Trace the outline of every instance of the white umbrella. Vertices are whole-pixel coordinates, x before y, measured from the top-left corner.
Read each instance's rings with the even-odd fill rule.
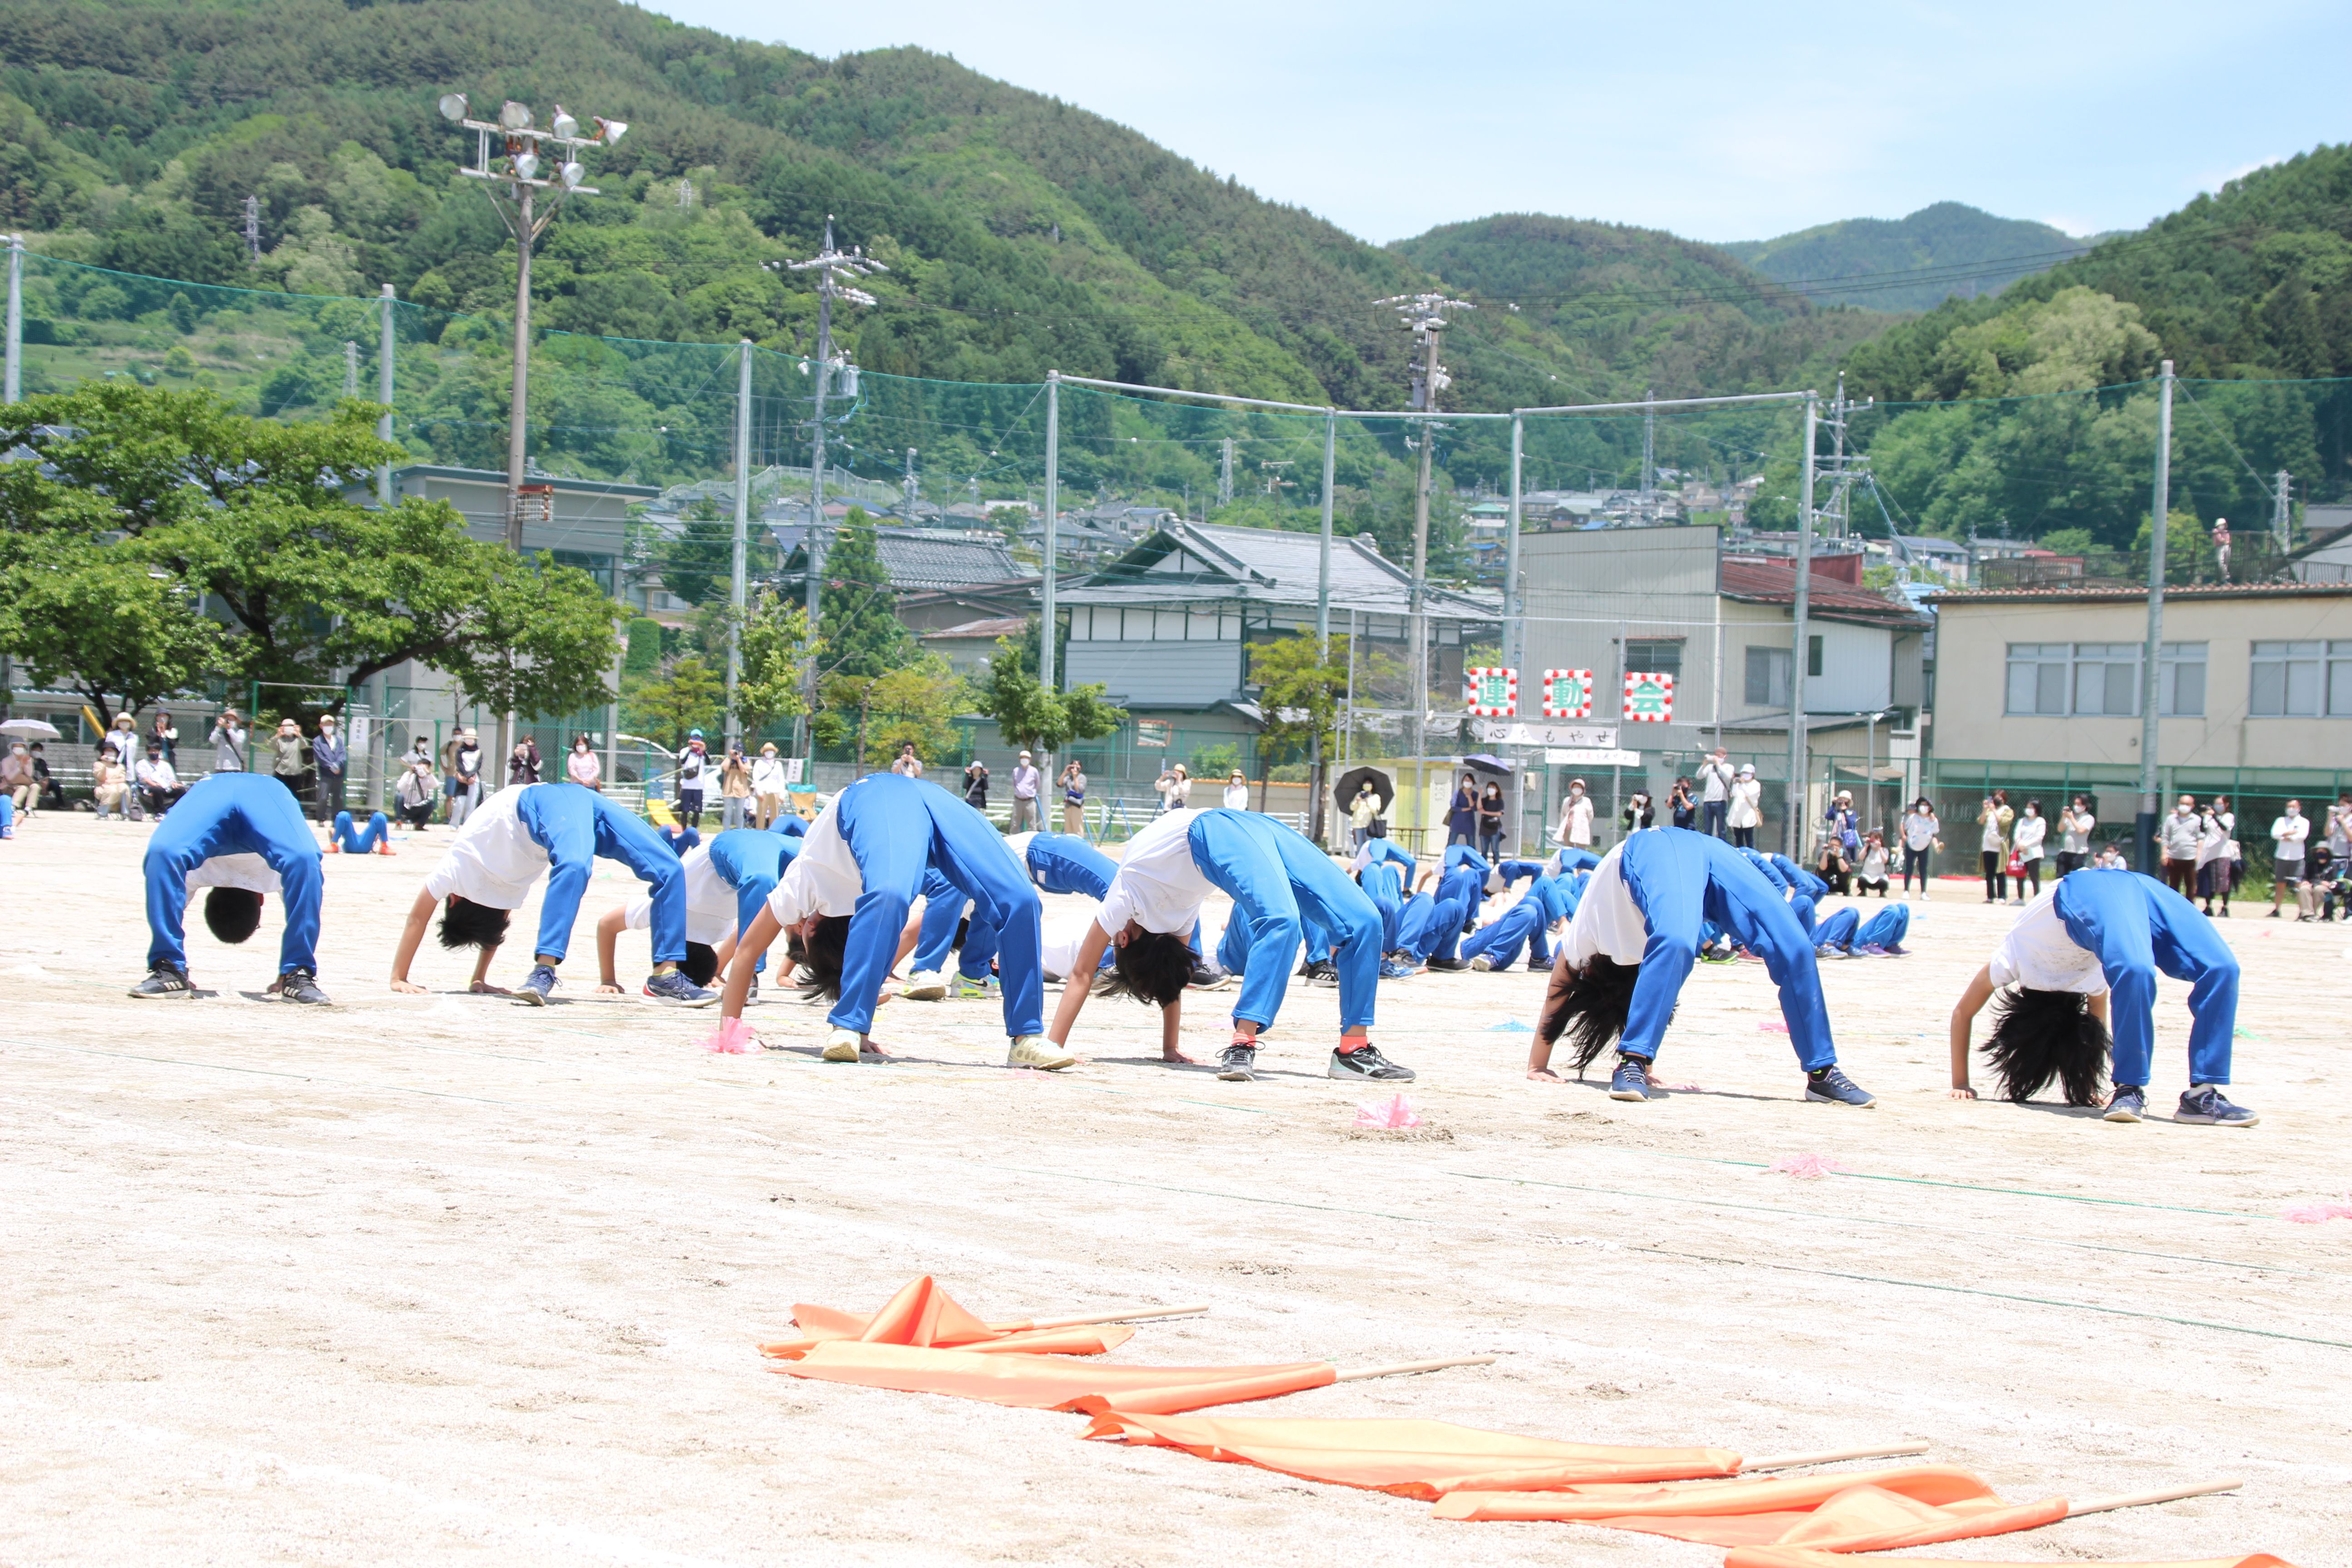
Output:
[[[55,740],[61,738],[61,731],[53,725],[44,721],[31,718],[15,718],[0,723],[0,733],[28,739]]]

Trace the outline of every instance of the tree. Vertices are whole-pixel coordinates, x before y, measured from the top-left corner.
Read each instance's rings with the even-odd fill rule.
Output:
[[[887,571],[879,554],[874,525],[861,508],[852,507],[824,559],[819,616],[825,648],[822,668],[827,673],[874,679],[902,666],[914,655],[913,639],[897,616]]]
[[[876,676],[835,675],[826,679],[822,694],[825,710],[819,718],[815,738],[826,747],[852,746],[854,757],[860,766],[872,767],[911,741],[922,755],[938,755],[956,744],[952,719],[965,708],[968,695],[964,682],[954,675],[943,657],[926,653],[910,664]]]
[[[817,655],[819,645],[810,639],[804,608],[789,603],[772,590],[761,593],[749,606],[740,632],[740,666],[737,691],[737,714],[745,734],[804,711],[803,679],[809,661]]]
[[[709,668],[698,655],[685,654],[666,662],[656,679],[635,689],[627,699],[624,715],[631,727],[675,751],[682,749],[693,729],[716,729],[723,720],[724,686],[720,676]]]
[[[1348,637],[1330,636],[1327,649],[1319,649],[1313,632],[1300,632],[1281,640],[1255,645],[1251,650],[1250,677],[1260,687],[1259,705],[1262,710],[1261,756],[1269,762],[1262,771],[1270,774],[1271,754],[1296,755],[1308,752],[1319,738],[1323,760],[1334,752],[1336,718],[1348,687]],[[1322,778],[1310,780],[1312,837],[1321,837]],[[1265,784],[1261,779],[1259,810],[1265,807]]]
[[[119,707],[135,712],[156,700],[194,684],[220,664],[221,626],[201,614],[198,603],[184,585],[122,552],[78,540],[53,542],[37,565],[0,574],[6,589],[0,609],[0,642],[29,668],[35,683],[77,690],[102,715]]]
[[[709,498],[700,498],[685,509],[678,534],[662,536],[651,548],[666,589],[689,605],[701,605],[728,597],[731,588],[733,545],[733,517]],[[747,527],[746,557],[748,576],[767,576],[773,568],[775,552],[772,536],[764,527]]]
[[[1044,754],[1055,752],[1076,740],[1095,739],[1114,732],[1128,716],[1126,710],[1108,702],[1103,684],[1086,684],[1059,694],[1047,690],[1035,675],[1034,654],[1037,623],[1033,617],[1024,640],[1030,656],[1024,658],[1024,643],[1009,637],[998,639],[998,656],[991,663],[989,681],[973,693],[978,710],[995,721],[1007,744],[1025,745]]]

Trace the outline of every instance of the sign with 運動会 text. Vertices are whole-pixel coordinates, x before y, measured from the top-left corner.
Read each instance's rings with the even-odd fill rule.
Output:
[[[1629,671],[1624,675],[1622,718],[1625,722],[1670,722],[1672,718],[1675,677],[1668,673]]]
[[[1466,711],[1474,717],[1507,718],[1517,714],[1517,670],[1503,667],[1471,667],[1465,669]]]
[[[1168,748],[1171,742],[1173,724],[1171,721],[1147,719],[1137,721],[1135,744],[1139,747]]]
[[[1592,715],[1592,675],[1590,669],[1554,668],[1545,670],[1543,690],[1543,717],[1549,719],[1586,719]]]

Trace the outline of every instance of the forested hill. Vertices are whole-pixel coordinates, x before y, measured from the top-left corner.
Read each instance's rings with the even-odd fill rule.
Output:
[[[1852,219],[1817,226],[1768,240],[1727,244],[1720,249],[1809,299],[1885,311],[1932,310],[1948,297],[1975,298],[1988,295],[2091,249],[2091,244],[2042,223],[1999,217],[1964,204],[1941,201],[1898,220]]]

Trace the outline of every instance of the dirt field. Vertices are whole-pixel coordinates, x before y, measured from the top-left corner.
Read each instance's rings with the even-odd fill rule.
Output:
[[[2347,1562],[2352,1494],[2352,1223],[2286,1224],[2283,1206],[2346,1190],[2345,927],[2240,918],[2221,928],[2246,963],[2235,1096],[2265,1114],[2257,1130],[2107,1125],[2082,1113],[1946,1098],[1943,1027],[1949,1003],[2007,917],[1954,881],[1918,911],[1911,958],[1826,966],[1842,1059],[1882,1102],[1871,1112],[1807,1104],[1760,965],[1702,968],[1687,990],[1659,1071],[1701,1088],[1639,1107],[1521,1077],[1534,976],[1438,974],[1383,986],[1377,1040],[1422,1075],[1410,1095],[1430,1127],[1409,1138],[1352,1130],[1362,1091],[1323,1079],[1335,994],[1294,987],[1255,1085],[1159,1067],[1153,1014],[1097,1001],[1080,1027],[1091,1064],[1065,1077],[1007,1071],[993,1004],[890,1005],[877,1031],[903,1064],[823,1066],[816,1010],[771,1005],[752,1016],[777,1051],[723,1057],[699,1048],[713,1016],[593,997],[593,917],[632,886],[613,871],[594,882],[553,1009],[456,994],[461,963],[428,946],[415,998],[385,985],[398,920],[448,831],[404,841],[397,858],[330,858],[321,980],[340,1006],[307,1012],[256,999],[276,968],[277,908],[242,949],[190,933],[202,1002],[142,1005],[141,828],[45,815],[0,848],[0,1563],[1332,1563],[1714,1564],[1719,1550],[1570,1525],[1437,1522],[1423,1504],[1157,1451],[1079,1443],[1077,1417],[791,1380],[765,1370],[755,1344],[787,1335],[794,1300],[868,1310],[922,1272],[990,1318],[1143,1301],[1212,1301],[1211,1316],[1144,1328],[1118,1359],[1179,1363],[1328,1358],[1343,1366],[1496,1352],[1496,1366],[1319,1390],[1230,1414],[1421,1415],[1581,1441],[1720,1445],[1755,1454],[1922,1437],[2015,1498],[2107,1494],[2242,1475],[2242,1494],[2085,1519],[1937,1553],[1996,1560],[2196,1557],[2265,1548],[2307,1567]],[[2185,987],[2165,984],[2152,1105],[2167,1114],[2184,1082]],[[1763,1169],[1794,1153],[1827,1154],[1854,1173],[1807,1182]],[[1186,1035],[1213,1057],[1227,998],[1199,999]],[[645,938],[630,933],[621,972],[642,978]]]

